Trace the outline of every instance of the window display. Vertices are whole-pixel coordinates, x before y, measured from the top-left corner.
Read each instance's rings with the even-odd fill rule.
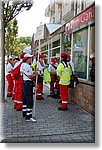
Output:
[[[72,56],[72,60],[74,64],[74,68],[75,72],[79,78],[86,79],[87,77],[87,55],[88,39],[88,29],[86,28],[84,29],[79,31],[73,34],[73,43]]]

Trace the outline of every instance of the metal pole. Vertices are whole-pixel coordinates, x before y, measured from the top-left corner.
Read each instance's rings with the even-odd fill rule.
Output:
[[[89,64],[90,58],[89,60],[90,48],[90,25],[88,28],[88,45],[87,58],[87,81],[89,77],[88,74],[89,76]]]
[[[36,105],[36,101],[37,89],[37,84],[38,76],[36,76],[36,80],[35,91],[35,97],[33,110],[34,116],[35,118],[35,113]],[[40,38],[39,40],[39,44],[38,57],[38,63],[39,61],[40,49]],[[36,72],[37,70],[37,65],[36,67]]]
[[[52,45],[53,47],[52,42],[52,35],[51,37],[51,46],[50,55],[51,53],[50,57],[52,57]],[[50,61],[51,61],[51,60],[50,59]]]
[[[49,39],[48,42],[48,65],[50,62],[49,57],[50,59],[50,52],[49,43]]]
[[[60,55],[62,51],[62,33],[60,33]],[[61,56],[60,58],[60,63],[61,61]]]
[[[1,73],[0,76],[1,74],[0,79],[1,80],[0,87],[0,102],[5,102],[5,54],[4,45],[5,41],[4,43],[5,39],[5,34],[4,30],[5,30],[4,26],[4,22],[3,15],[4,14],[3,11],[3,2],[1,2],[1,0],[0,1],[0,39],[1,37],[0,42],[0,65],[1,71],[0,69]]]
[[[71,39],[71,60],[72,62],[73,54],[73,34],[72,32]]]

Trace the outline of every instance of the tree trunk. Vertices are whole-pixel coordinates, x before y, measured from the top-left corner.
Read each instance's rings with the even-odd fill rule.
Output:
[[[0,56],[1,60],[0,58],[1,63],[0,61],[1,69],[1,82],[0,87],[1,85],[0,90],[1,90],[0,93],[0,100],[1,102],[5,102],[5,52],[4,48],[5,38],[5,29],[3,15],[4,14],[3,11],[3,6],[1,2],[1,8],[0,6],[1,12],[1,28],[0,32],[1,36],[1,45],[0,52]]]

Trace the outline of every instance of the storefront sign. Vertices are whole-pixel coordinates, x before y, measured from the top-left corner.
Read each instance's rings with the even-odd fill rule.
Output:
[[[66,34],[71,34],[72,33],[72,29],[73,31],[76,27],[77,28],[82,25],[95,19],[95,6],[94,6],[90,8],[85,11],[76,17],[72,20],[66,24],[65,28]]]
[[[38,40],[44,39],[44,25],[39,25],[41,26],[37,27],[36,38]]]

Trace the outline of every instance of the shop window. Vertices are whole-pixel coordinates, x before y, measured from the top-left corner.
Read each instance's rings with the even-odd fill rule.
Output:
[[[62,38],[62,51],[66,51],[67,53],[71,54],[71,35],[64,35],[63,33]]]
[[[50,57],[59,57],[60,53],[60,47],[59,49],[60,41],[60,40],[57,41],[52,43],[52,49],[50,49]]]
[[[59,57],[60,55],[60,48],[56,48],[56,49],[51,50],[50,55],[50,57]]]
[[[74,63],[74,68],[75,72],[78,76],[79,78],[86,79],[87,77],[87,56],[88,40],[88,29],[86,28],[84,29],[83,29],[74,33],[73,36],[73,43],[72,56],[72,60]]]
[[[89,61],[90,59],[89,66],[89,80],[93,82],[95,82],[95,26],[93,26],[95,25],[91,26],[90,33],[90,50]]]

